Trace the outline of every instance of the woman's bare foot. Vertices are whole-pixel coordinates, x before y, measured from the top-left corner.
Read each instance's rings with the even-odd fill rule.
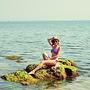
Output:
[[[35,74],[35,73],[34,69],[33,71],[29,72],[29,74]]]

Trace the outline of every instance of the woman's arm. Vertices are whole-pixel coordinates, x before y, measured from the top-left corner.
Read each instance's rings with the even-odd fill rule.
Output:
[[[48,42],[52,47],[52,42],[50,41],[54,38],[48,38]]]

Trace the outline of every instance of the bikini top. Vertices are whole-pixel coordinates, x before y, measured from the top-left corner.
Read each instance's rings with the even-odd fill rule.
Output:
[[[58,54],[59,49],[53,49],[50,51],[54,53],[54,54]]]

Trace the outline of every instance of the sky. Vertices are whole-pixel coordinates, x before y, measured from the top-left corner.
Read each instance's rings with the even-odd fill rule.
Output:
[[[31,21],[36,20],[34,21],[39,20],[90,20],[90,0],[0,0],[0,21]]]

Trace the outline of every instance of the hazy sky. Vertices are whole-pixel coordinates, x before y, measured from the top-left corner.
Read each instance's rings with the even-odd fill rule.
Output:
[[[22,21],[29,20],[27,21],[36,20],[90,20],[90,0],[0,0],[0,21]]]

